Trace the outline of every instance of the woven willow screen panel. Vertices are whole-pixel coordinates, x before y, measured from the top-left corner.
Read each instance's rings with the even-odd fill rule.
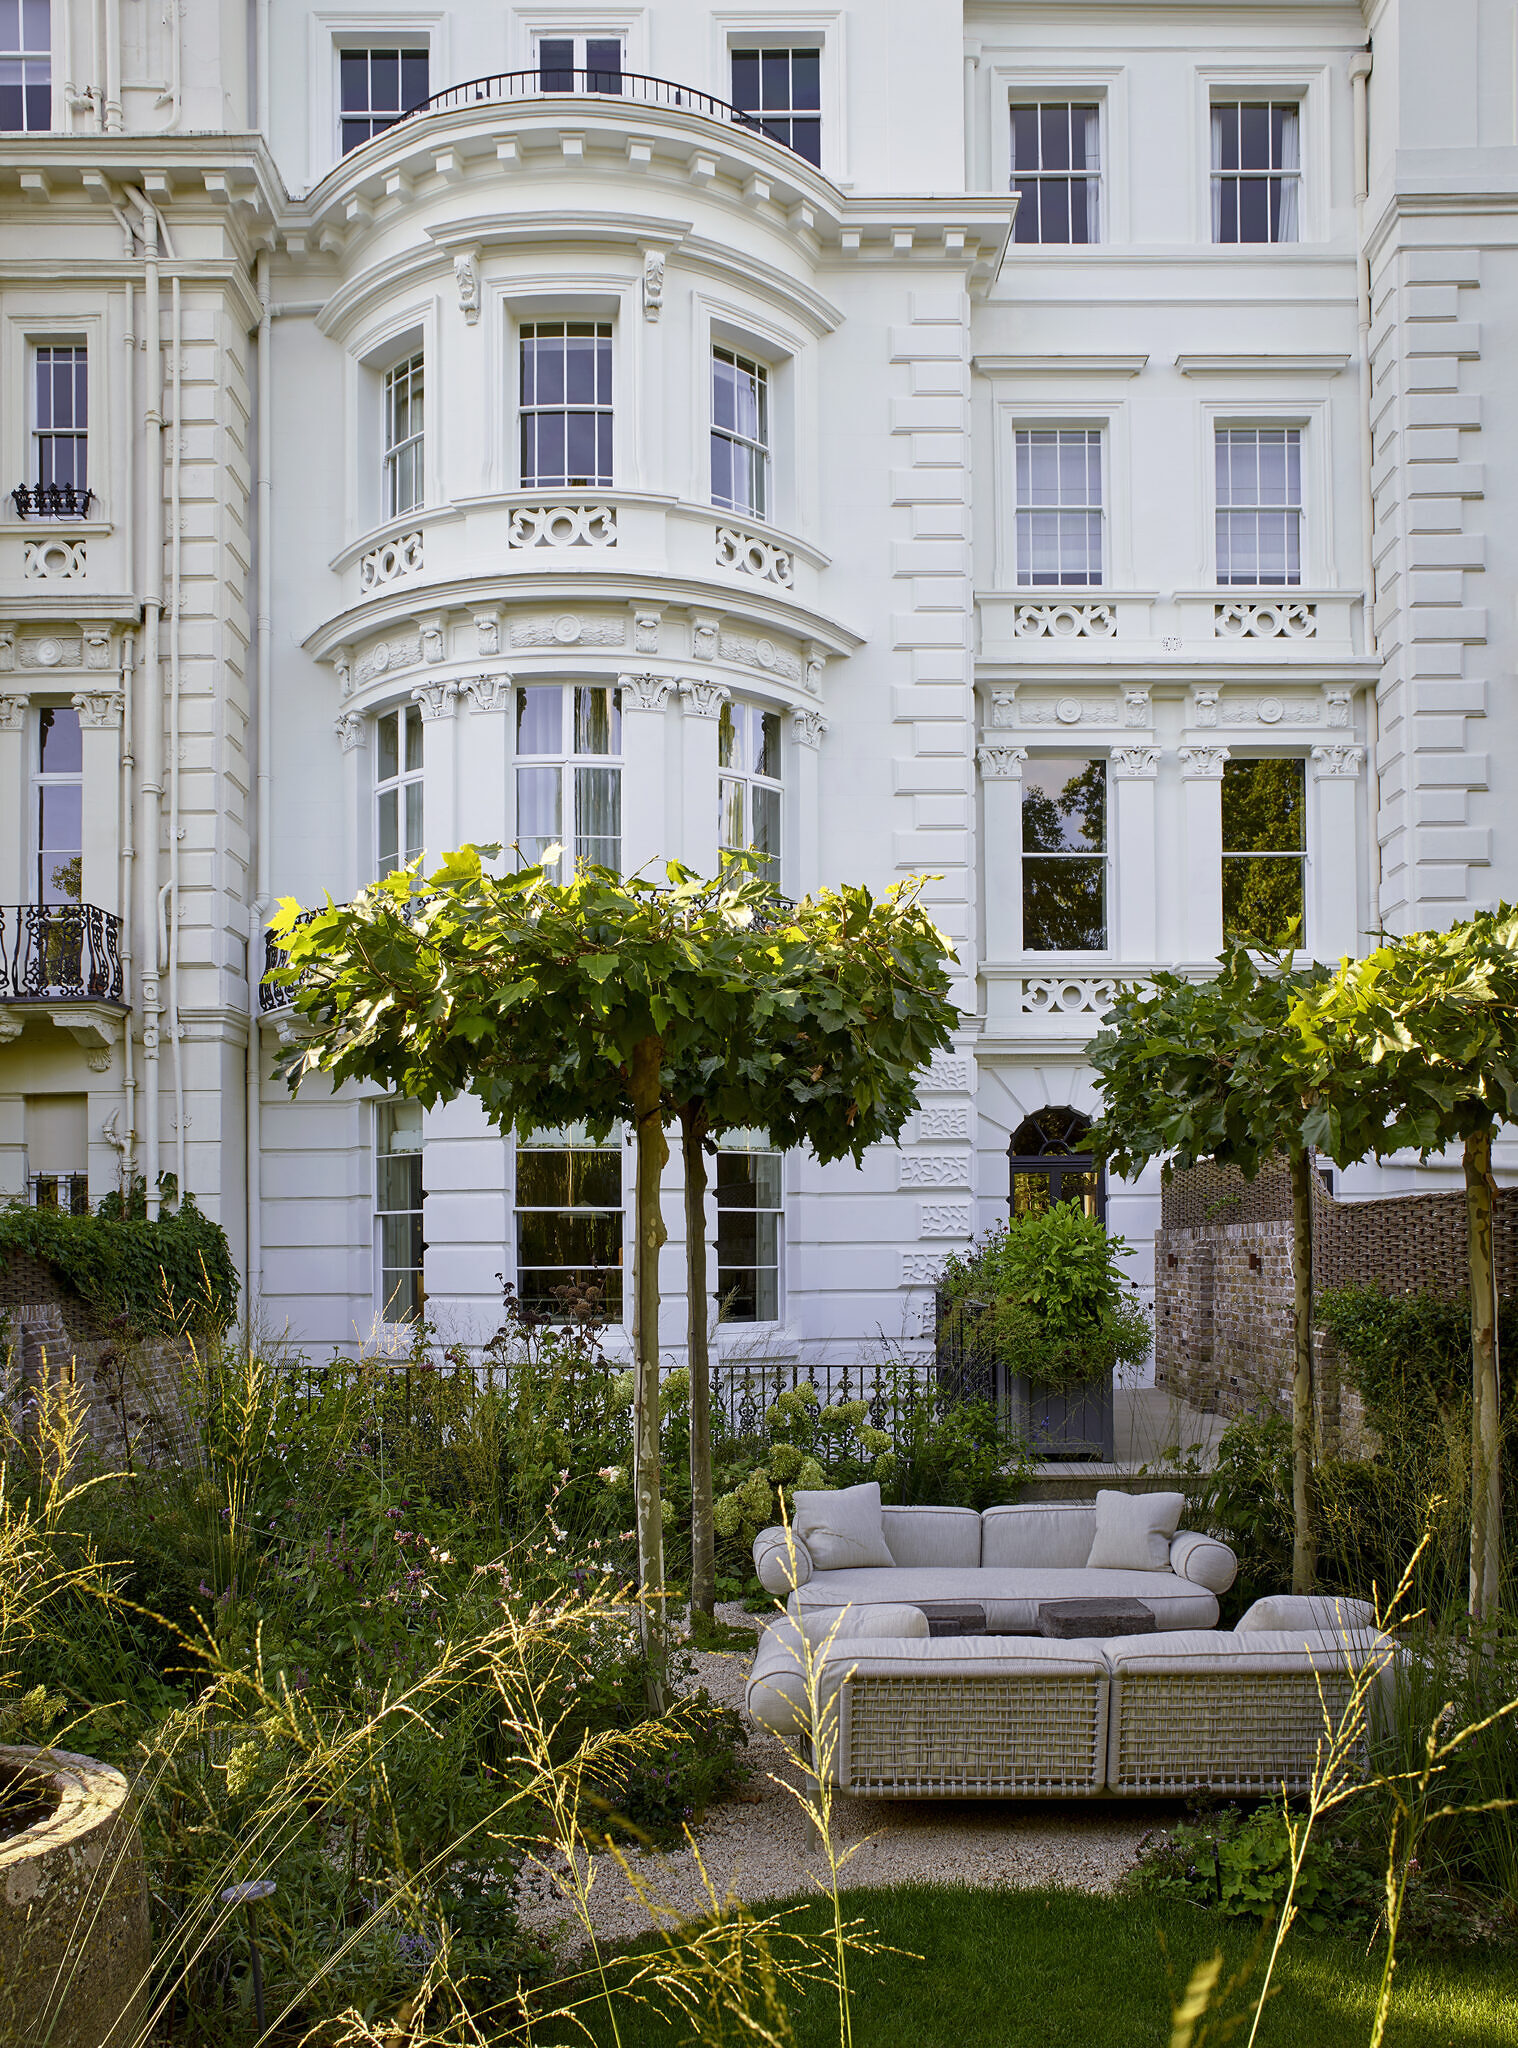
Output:
[[[1107,1777],[1110,1792],[1138,1796],[1165,1795],[1205,1788],[1216,1793],[1252,1793],[1268,1797],[1284,1788],[1296,1794],[1308,1789],[1320,1749],[1344,1712],[1352,1682],[1347,1673],[1192,1672],[1124,1674],[1112,1683],[1114,1724]]]
[[[1101,1789],[1105,1766],[1107,1683],[1103,1675],[1035,1676],[1007,1673],[981,1676],[857,1676],[849,1686],[843,1750],[844,1782],[854,1792],[930,1797],[1076,1794]]]

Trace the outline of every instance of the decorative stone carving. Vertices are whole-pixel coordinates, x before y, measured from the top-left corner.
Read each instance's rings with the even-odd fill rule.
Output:
[[[339,687],[340,700],[346,699],[351,693],[353,686],[351,662],[351,651],[347,646],[337,648],[333,656],[333,667]]]
[[[108,628],[86,629],[84,634],[85,652],[85,668],[94,671],[103,671],[111,667],[111,636]]]
[[[582,619],[572,614],[561,614],[555,617],[519,618],[512,621],[511,642],[513,647],[589,646],[618,647],[626,644],[626,620],[621,618]]]
[[[908,1287],[915,1286],[927,1287],[934,1286],[941,1277],[946,1254],[942,1251],[922,1252],[906,1252],[901,1255],[901,1284]]]
[[[645,253],[642,282],[642,306],[645,319],[656,324],[662,311],[665,273],[665,257],[659,252],[649,251]]]
[[[124,698],[121,691],[105,689],[87,691],[74,695],[71,701],[84,724],[94,729],[114,729],[122,725]]]
[[[1348,729],[1351,723],[1353,692],[1346,686],[1325,686],[1324,695],[1326,710],[1326,723],[1329,728]]]
[[[467,324],[473,325],[477,323],[480,311],[480,277],[477,251],[472,249],[455,255],[453,265],[460,306]]]
[[[1359,745],[1338,743],[1313,747],[1311,754],[1315,777],[1319,779],[1345,779],[1358,777],[1365,761],[1365,749]]]
[[[1221,781],[1224,764],[1229,757],[1229,748],[1223,745],[1204,745],[1181,748],[1178,753],[1185,779],[1211,779]]]
[[[1285,720],[1294,724],[1317,725],[1320,721],[1322,707],[1316,699],[1286,700],[1274,695],[1259,697],[1238,697],[1231,694],[1223,699],[1220,708],[1220,722],[1224,727],[1235,728],[1257,725],[1274,726]]]
[[[1115,779],[1152,779],[1156,777],[1161,750],[1158,746],[1130,746],[1113,748],[1111,756],[1112,773]]]
[[[719,524],[715,531],[715,562],[718,567],[732,570],[788,588],[792,587],[794,578],[793,557],[789,551],[761,537],[749,535],[734,527]]]
[[[684,678],[679,683],[681,700],[688,714],[705,719],[719,718],[723,703],[727,701],[730,693],[725,687],[707,680]]]
[[[822,693],[827,657],[822,651],[808,644],[805,653],[804,684],[810,693],[819,697]]]
[[[74,541],[53,537],[46,539],[25,541],[23,552],[23,577],[27,580],[71,580],[87,576],[87,544],[84,540]]]
[[[1027,1016],[1084,1015],[1101,1015],[1110,1007],[1119,982],[1111,976],[1027,977],[1022,983],[1019,1002],[1020,1013]]]
[[[19,659],[22,668],[82,667],[83,645],[81,638],[61,638],[53,633],[31,639],[23,639],[19,644]]]
[[[693,624],[692,639],[693,653],[697,659],[708,660],[715,659],[719,654],[720,634],[719,624],[715,619],[697,616]]]
[[[29,701],[27,697],[16,695],[0,695],[0,730],[19,731],[24,730]]]
[[[829,729],[827,720],[821,712],[807,707],[794,707],[791,714],[792,730],[797,743],[812,749],[820,748],[822,740]]]
[[[795,683],[801,683],[802,667],[798,657],[763,635],[753,640],[739,634],[720,633],[718,648],[723,659],[739,665],[751,666],[769,674],[778,674]]]
[[[435,618],[422,621],[419,628],[421,659],[429,664],[441,664],[446,658],[445,638],[442,620]]]
[[[1118,615],[1111,603],[1055,601],[1042,603],[1018,603],[1014,613],[1014,633],[1016,637],[1069,639],[1080,638],[1115,638],[1118,633]]]
[[[969,1126],[969,1111],[967,1107],[941,1107],[921,1109],[918,1114],[918,1136],[924,1140],[968,1140],[970,1135]]]
[[[513,678],[505,673],[479,675],[463,679],[461,687],[469,696],[473,711],[485,713],[509,710],[511,702]]]
[[[971,1205],[967,1203],[925,1203],[919,1205],[919,1236],[926,1238],[968,1238],[972,1231]]]
[[[340,742],[342,751],[346,754],[365,744],[367,735],[367,721],[359,713],[349,711],[340,713],[334,722],[333,729]]]
[[[970,1155],[905,1152],[900,1155],[899,1185],[903,1186],[962,1188],[970,1185]]]
[[[614,548],[617,544],[617,518],[615,506],[601,504],[545,504],[516,508],[512,513],[508,530],[508,545],[512,550],[539,547],[567,548],[572,547]]]
[[[1315,637],[1317,629],[1317,605],[1309,602],[1278,600],[1261,602],[1226,602],[1214,606],[1214,633],[1217,638],[1289,638],[1302,639]]]
[[[618,677],[624,715],[629,711],[663,713],[674,686],[672,680],[649,674],[625,674]]]
[[[932,1059],[921,1083],[923,1090],[950,1092],[963,1092],[969,1089],[969,1062],[967,1057],[949,1054],[937,1054]]]
[[[450,680],[430,680],[413,688],[411,692],[412,700],[418,704],[423,722],[438,721],[453,715],[458,695],[459,684]]]
[[[1122,721],[1125,727],[1133,729],[1147,729],[1152,723],[1152,709],[1150,693],[1146,688],[1127,688],[1122,693],[1123,708]]]
[[[660,616],[658,612],[643,611],[634,613],[634,651],[644,653],[657,653],[659,649],[660,629]]]
[[[477,653],[481,656],[494,656],[500,653],[500,617],[494,610],[479,612],[473,616],[477,639]]]
[[[366,592],[422,573],[424,566],[424,538],[422,532],[417,531],[380,544],[365,553],[360,560],[360,590]]]
[[[1028,757],[1028,749],[1019,746],[987,741],[977,746],[977,758],[983,777],[988,780],[1001,780],[1020,781],[1024,763]]]
[[[1221,693],[1217,687],[1195,687],[1191,692],[1191,712],[1190,723],[1196,728],[1208,728],[1217,726],[1219,714],[1218,710]]]
[[[993,691],[989,724],[992,729],[1010,729],[1016,724],[1016,690]]]
[[[376,644],[358,665],[355,679],[356,685],[362,685],[380,676],[415,665],[421,658],[421,643],[418,635]]]
[[[1118,720],[1118,701],[1115,697],[1081,698],[1066,696],[1053,701],[1032,701],[1018,699],[1017,720],[1023,726],[1055,725],[1074,726],[1078,724],[1115,725]]]
[[[0,631],[0,672],[9,673],[15,669],[15,635],[9,628]]]

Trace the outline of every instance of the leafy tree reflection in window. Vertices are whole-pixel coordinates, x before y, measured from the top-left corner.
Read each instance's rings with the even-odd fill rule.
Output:
[[[592,1145],[582,1126],[537,1134],[517,1146],[515,1207],[517,1294],[524,1307],[551,1315],[565,1307],[566,1292],[579,1295],[593,1290],[613,1322],[623,1314],[622,1275],[623,1249],[622,1156],[619,1134],[613,1133],[603,1145]]]
[[[1233,759],[1225,763],[1222,786],[1223,914],[1225,936],[1262,947],[1279,948],[1291,941],[1293,922],[1297,926],[1294,943],[1304,946],[1305,858],[1305,763],[1301,758]]]
[[[1031,757],[1024,765],[1022,809],[1023,943],[1024,952],[1062,952],[1102,951],[1107,947],[1105,826],[1108,764],[1102,756]]]

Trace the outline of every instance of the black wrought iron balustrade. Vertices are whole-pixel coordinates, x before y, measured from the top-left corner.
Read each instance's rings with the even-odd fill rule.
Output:
[[[10,493],[20,517],[85,518],[96,495],[92,489],[70,483],[44,483],[40,481],[32,485],[19,484]]]
[[[91,903],[0,905],[0,1002],[79,1000],[124,1004],[119,918]]]
[[[35,1173],[27,1179],[28,1202],[35,1208],[52,1210],[75,1216],[88,1215],[90,1211],[87,1173],[82,1172]]]
[[[265,963],[259,989],[259,1011],[265,1015],[290,1007],[296,989],[307,984],[311,977],[309,969],[294,980],[274,980],[274,975],[288,967],[288,955],[272,930],[265,930]],[[303,912],[297,922],[308,923],[315,912]]]
[[[615,98],[692,113],[729,125],[740,126],[756,134],[766,133],[762,118],[715,96],[680,83],[618,69],[568,69],[543,64],[534,68],[473,79],[432,96],[402,117],[402,122],[428,113],[463,110],[487,103],[561,96],[593,96]]]

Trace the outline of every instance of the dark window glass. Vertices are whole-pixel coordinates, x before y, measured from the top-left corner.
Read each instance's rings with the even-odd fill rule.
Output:
[[[1023,941],[1024,951],[1100,951],[1107,946],[1105,816],[1107,765],[1102,757],[1044,757],[1024,763],[1022,809]]]
[[[821,162],[820,75],[821,50],[815,47],[799,49],[744,49],[731,52],[732,104],[756,117],[754,125],[819,167]]]
[[[520,377],[521,482],[524,487],[595,488],[612,483],[612,350],[610,322],[549,322],[524,325],[520,338]]]
[[[1303,925],[1305,898],[1305,762],[1299,758],[1225,761],[1222,787],[1223,913],[1225,935],[1266,948],[1305,944]]]
[[[0,0],[0,132],[46,132],[51,126],[50,0]]]
[[[1239,103],[1216,103],[1212,110],[1212,237],[1215,243],[1272,243],[1299,239],[1300,129],[1299,108],[1293,103]]]
[[[621,1154],[617,1146],[518,1146],[515,1218],[518,1298],[538,1312],[557,1313],[565,1309],[565,1292],[593,1292],[614,1320],[622,1315],[623,1228]]]
[[[1100,110],[1093,104],[1042,103],[1012,108],[1012,187],[1021,194],[1014,222],[1014,239],[1021,244],[1080,244],[1099,240]]]
[[[396,123],[400,118],[425,102],[429,94],[429,51],[393,47],[339,52],[339,80],[341,147],[345,154]]]
[[[574,42],[569,39],[545,39],[539,42],[539,82],[543,92],[572,92],[574,88]]]
[[[779,1319],[782,1191],[780,1154],[767,1150],[730,1149],[726,1145],[717,1156],[717,1290],[725,1319],[740,1322],[772,1322]]]
[[[1089,1119],[1068,1106],[1054,1106],[1029,1115],[1014,1133],[1009,1147],[1010,1169],[1009,1206],[1014,1217],[1043,1213],[1058,1201],[1076,1203],[1087,1215],[1102,1221],[1105,1210],[1105,1177],[1088,1148]]]

